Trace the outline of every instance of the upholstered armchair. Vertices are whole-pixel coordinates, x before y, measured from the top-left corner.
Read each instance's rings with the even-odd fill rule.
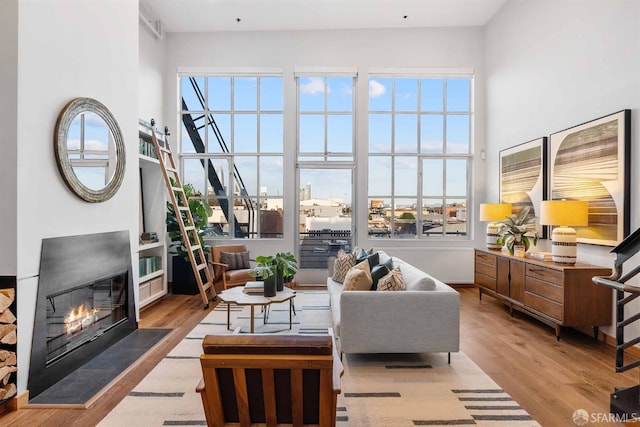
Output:
[[[335,349],[332,335],[237,335],[206,335],[203,342],[204,354],[200,356],[203,378],[196,390],[201,396],[208,426],[313,426],[326,427],[335,426],[337,398],[340,392],[340,378],[343,372],[343,367]]]
[[[226,290],[229,287],[244,285],[246,282],[256,280],[249,275],[250,266],[249,263],[249,253],[244,245],[227,245],[225,246],[213,246],[210,248],[211,254],[211,259],[210,263],[213,268],[214,286],[218,289]]]

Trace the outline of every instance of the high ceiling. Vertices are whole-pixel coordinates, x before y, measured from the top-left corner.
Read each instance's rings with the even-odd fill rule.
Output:
[[[153,21],[161,21],[166,32],[252,31],[291,30],[403,28],[473,26],[484,26],[508,0],[140,0],[140,8],[145,17]]]

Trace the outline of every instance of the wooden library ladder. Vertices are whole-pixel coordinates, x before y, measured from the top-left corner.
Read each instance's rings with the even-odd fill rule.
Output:
[[[209,300],[208,291],[212,292],[211,301],[217,297],[213,283],[213,276],[208,266],[204,251],[202,247],[192,214],[189,207],[189,202],[184,191],[168,140],[169,129],[165,127],[165,138],[161,146],[153,131],[151,134],[154,147],[159,161],[171,202],[174,208],[181,233],[199,290],[205,309],[209,308]],[[203,281],[200,271],[205,271],[206,282]],[[155,126],[155,120],[151,119],[151,126]]]

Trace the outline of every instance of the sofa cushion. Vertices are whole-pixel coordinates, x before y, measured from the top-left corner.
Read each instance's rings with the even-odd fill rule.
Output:
[[[249,269],[239,269],[226,272],[226,281],[229,283],[246,282],[250,281],[254,281],[257,279],[249,275]]]
[[[372,280],[369,272],[368,271],[368,266],[364,266],[367,268],[367,271],[356,267],[352,268],[348,271],[344,280],[344,291],[349,291],[358,290],[362,291],[369,290],[371,286]]]
[[[343,252],[345,251],[340,251],[335,261],[334,268],[334,272],[332,278],[335,281],[339,283],[343,283],[346,275],[350,268],[354,266],[356,258],[355,254],[347,254]]]
[[[404,290],[405,288],[404,282],[401,270],[399,268],[395,268],[386,275],[379,280],[377,288],[378,291],[397,291]]]
[[[220,262],[228,265],[227,270],[249,269],[249,251],[239,252],[230,252],[220,251]]]
[[[377,252],[379,256],[379,264],[385,264],[391,260],[391,258],[386,252],[382,250],[378,250]]]
[[[422,271],[411,265],[406,264],[399,267],[402,271],[405,282],[405,286],[406,290],[419,291],[427,291],[436,289],[436,284],[433,278],[426,273]]]
[[[435,281],[430,277],[425,275],[414,281],[410,283],[406,284],[406,290],[417,291],[424,291],[435,290],[436,286]]]
[[[397,258],[393,265],[401,269],[405,285],[405,290],[418,291],[436,290],[436,286],[435,282],[431,276],[412,265],[398,259]]]

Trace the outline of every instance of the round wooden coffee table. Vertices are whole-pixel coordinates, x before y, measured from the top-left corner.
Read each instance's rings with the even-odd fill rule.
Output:
[[[295,298],[296,292],[286,287],[281,291],[277,292],[275,296],[271,297],[265,297],[260,294],[250,294],[244,293],[244,287],[237,286],[222,292],[217,295],[221,302],[227,303],[227,329],[230,330],[230,308],[231,304],[239,306],[250,306],[250,332],[255,334],[254,319],[256,306],[260,306],[264,307],[264,323],[267,324],[268,312],[268,306],[274,303],[280,303],[289,301],[289,329],[293,328],[292,327],[293,298]]]

